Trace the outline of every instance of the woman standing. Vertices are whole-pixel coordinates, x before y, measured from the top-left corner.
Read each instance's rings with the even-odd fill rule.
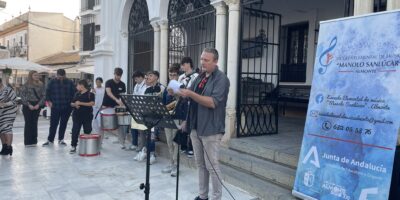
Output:
[[[11,147],[13,137],[12,132],[13,123],[16,117],[17,107],[16,99],[16,95],[13,89],[10,87],[2,83],[2,79],[0,77],[0,137],[2,144],[2,151],[1,149],[0,155],[12,155],[13,151],[12,146]]]
[[[38,71],[30,71],[28,75],[28,79],[26,83],[22,88],[21,93],[21,98],[23,106],[22,110],[24,117],[25,122],[24,133],[24,143],[26,147],[31,146],[36,146],[37,142],[38,132],[38,121],[40,110],[44,106],[45,100],[45,91],[44,84],[40,81]]]

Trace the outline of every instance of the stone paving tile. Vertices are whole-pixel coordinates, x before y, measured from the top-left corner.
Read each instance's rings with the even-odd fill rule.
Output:
[[[137,152],[121,150],[114,142],[116,138],[112,135],[105,139],[101,155],[96,157],[81,157],[76,154],[69,154],[70,146],[62,146],[55,144],[48,147],[42,147],[41,144],[47,140],[49,121],[41,118],[39,122],[39,143],[37,147],[23,147],[23,118],[19,115],[14,126],[14,152],[12,157],[6,156],[0,156],[0,199],[15,200],[35,199],[42,200],[97,200],[120,199],[144,199],[144,193],[139,189],[139,185],[145,182],[145,163],[132,161]],[[162,174],[161,169],[167,165],[168,161],[165,157],[157,157],[157,163],[151,165],[150,187],[150,199],[175,199],[175,191],[176,179],[167,174]],[[196,170],[181,166],[179,197],[183,200],[190,200],[197,196],[197,175]],[[225,183],[236,199],[245,200],[250,200],[255,198],[240,189]],[[71,135],[69,134],[71,127],[70,121],[65,136],[65,140],[69,145]],[[223,200],[231,200],[228,194],[224,189],[223,194]]]

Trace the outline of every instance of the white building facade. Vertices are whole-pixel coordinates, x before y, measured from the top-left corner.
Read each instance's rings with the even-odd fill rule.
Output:
[[[400,8],[400,0],[306,0],[302,1],[294,0],[275,1],[271,0],[131,0],[112,1],[101,1],[97,10],[96,21],[102,29],[95,33],[101,37],[89,55],[94,61],[95,77],[102,77],[106,80],[113,77],[113,70],[116,66],[124,69],[123,81],[128,83],[130,89],[133,83],[130,77],[135,70],[147,71],[152,69],[160,71],[160,82],[166,85],[168,66],[178,61],[186,55],[193,58],[195,67],[199,67],[201,50],[206,47],[215,47],[220,53],[219,66],[229,77],[231,84],[227,108],[226,129],[226,137],[257,135],[277,132],[279,86],[299,86],[310,88],[320,21],[349,16]]]

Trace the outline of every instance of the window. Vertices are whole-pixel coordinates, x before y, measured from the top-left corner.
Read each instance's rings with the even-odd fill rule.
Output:
[[[289,25],[284,28],[284,33],[286,33],[286,37],[284,43],[286,43],[285,51],[285,55],[281,69],[281,81],[286,82],[306,82],[307,53],[308,47],[308,30],[309,26],[308,23],[303,23],[299,24]]]
[[[23,38],[24,37],[20,36],[20,45],[22,48],[23,44]]]
[[[377,12],[386,11],[387,4],[387,0],[374,0],[374,12]]]

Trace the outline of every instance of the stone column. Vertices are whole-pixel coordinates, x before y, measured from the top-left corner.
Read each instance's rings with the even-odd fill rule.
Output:
[[[165,85],[167,84],[168,66],[168,30],[169,32],[168,25],[168,21],[166,20],[160,20],[162,21],[158,21],[158,23],[160,27],[160,69],[160,83],[164,84]]]
[[[400,0],[387,0],[387,10],[391,10],[400,9]]]
[[[354,0],[354,16],[359,15],[370,13],[372,13],[373,12],[374,0]]]
[[[236,137],[236,117],[237,99],[238,77],[239,57],[238,57],[240,33],[240,0],[225,0],[229,8],[228,40],[227,69],[227,75],[230,81],[230,89],[228,97],[227,107],[226,126],[226,133],[223,139],[224,142],[232,137]]]
[[[151,24],[154,30],[154,42],[153,59],[153,66],[154,70],[160,71],[160,27],[157,22],[151,22]]]
[[[226,72],[226,50],[227,30],[227,11],[225,2],[222,0],[216,0],[211,2],[211,3],[214,7],[216,11],[216,35],[215,48],[218,50],[219,54],[219,61],[218,65],[222,71]]]

